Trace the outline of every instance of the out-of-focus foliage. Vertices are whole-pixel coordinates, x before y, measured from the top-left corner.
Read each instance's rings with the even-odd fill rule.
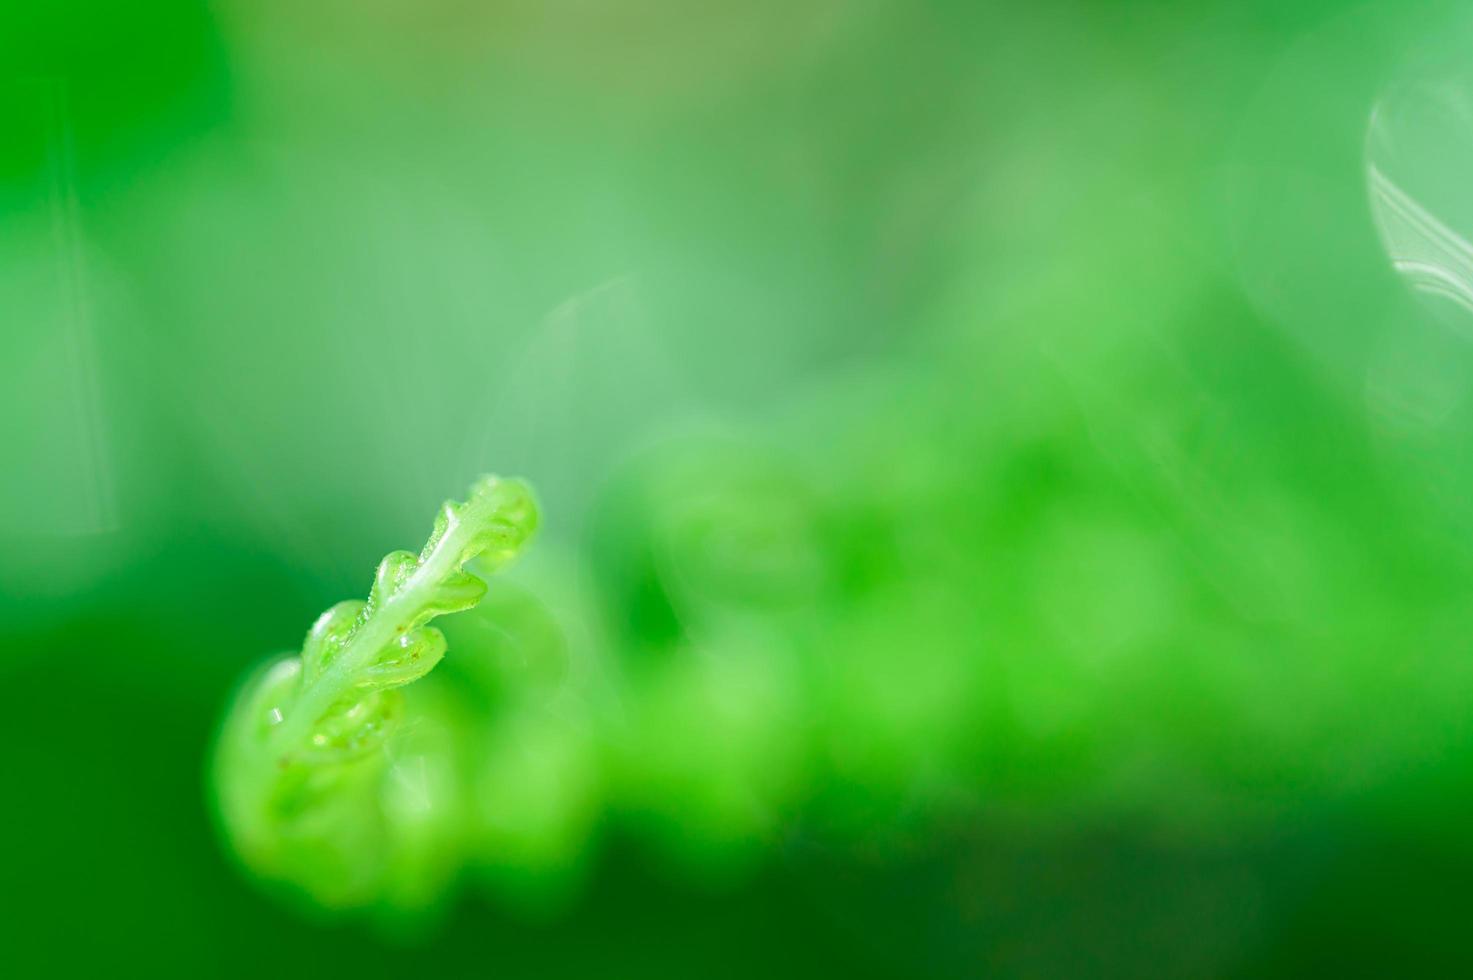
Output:
[[[1454,3],[1076,2],[531,3],[431,0],[9,4],[0,15],[0,442],[0,681],[6,773],[0,953],[18,976],[141,970],[153,975],[527,975],[1234,976],[1467,973],[1457,933],[1470,861],[1473,469],[1467,326],[1429,313],[1395,275],[1366,200],[1370,112],[1409,79],[1451,78],[1473,29]],[[462,896],[435,921],[388,909],[374,930],[277,907],[234,872],[210,832],[200,779],[216,714],[248,666],[288,646],[452,489],[486,469],[527,474],[547,505],[543,540],[473,612],[448,621],[446,662],[411,690],[455,722]]]

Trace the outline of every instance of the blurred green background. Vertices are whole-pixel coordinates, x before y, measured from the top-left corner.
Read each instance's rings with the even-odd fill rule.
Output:
[[[533,976],[1222,977],[1467,974],[1473,959],[1459,939],[1473,870],[1473,312],[1429,307],[1393,270],[1367,189],[1368,124],[1384,105],[1371,157],[1441,218],[1432,236],[1455,256],[1473,200],[1473,133],[1385,100],[1420,84],[1463,107],[1473,22],[1452,3],[1113,2],[349,0],[0,0],[0,739],[0,969],[10,976]],[[452,628],[443,684],[482,697],[486,759],[461,882],[431,916],[323,917],[264,892],[231,864],[212,829],[203,776],[212,730],[239,677],[265,656],[294,648],[319,610],[364,592],[378,557],[422,541],[435,506],[484,470],[527,476],[546,506],[542,538],[487,605]]]

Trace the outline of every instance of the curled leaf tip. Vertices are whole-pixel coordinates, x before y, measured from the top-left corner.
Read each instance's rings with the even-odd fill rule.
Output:
[[[309,629],[300,654],[275,663],[242,691],[222,731],[214,766],[221,821],[240,857],[263,877],[296,885],[324,905],[361,905],[373,899],[392,856],[382,803],[392,763],[385,749],[402,726],[406,710],[400,688],[426,675],[446,654],[446,640],[430,620],[474,606],[487,592],[487,583],[463,569],[474,558],[483,574],[505,564],[525,546],[536,530],[539,510],[529,485],[519,480],[484,475],[473,484],[464,502],[447,501],[437,516],[430,539],[420,553],[393,551],[378,564],[367,600],[342,601],[323,613]]]

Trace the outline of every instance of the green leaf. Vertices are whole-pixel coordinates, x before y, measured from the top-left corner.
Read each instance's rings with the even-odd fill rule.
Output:
[[[214,763],[214,779],[222,827],[242,860],[262,878],[294,886],[322,905],[345,907],[377,902],[407,871],[384,806],[391,794],[392,743],[404,728],[408,709],[399,688],[423,677],[445,656],[444,634],[426,624],[436,617],[473,607],[486,593],[487,585],[462,567],[474,558],[483,571],[499,567],[522,550],[536,529],[538,513],[533,494],[523,482],[486,476],[475,483],[464,503],[448,502],[441,508],[429,541],[421,552],[393,551],[378,566],[367,601],[351,600],[335,604],[312,624],[299,655],[278,660],[244,687],[222,729]],[[428,810],[430,820],[446,808]]]

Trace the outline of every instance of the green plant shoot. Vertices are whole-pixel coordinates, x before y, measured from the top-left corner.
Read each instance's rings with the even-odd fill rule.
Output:
[[[458,862],[447,850],[459,820],[452,735],[432,704],[414,707],[399,689],[429,673],[446,652],[446,639],[429,621],[473,606],[485,595],[487,584],[463,567],[476,558],[478,571],[492,571],[518,554],[536,528],[539,513],[531,491],[523,482],[486,476],[474,484],[465,503],[446,501],[421,554],[393,551],[380,562],[367,601],[344,601],[327,610],[312,626],[299,653],[266,666],[242,688],[219,736],[213,771],[220,822],[235,851],[248,868],[263,879],[293,887],[321,906],[341,908],[376,904],[417,904],[420,895],[434,894]]]

